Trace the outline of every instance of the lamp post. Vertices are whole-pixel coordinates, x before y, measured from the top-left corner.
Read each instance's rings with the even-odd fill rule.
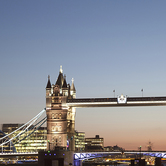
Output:
[[[140,160],[141,158],[141,146],[139,147],[140,149]]]

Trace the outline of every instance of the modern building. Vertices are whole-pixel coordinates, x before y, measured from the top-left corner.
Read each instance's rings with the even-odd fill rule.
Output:
[[[75,131],[75,151],[84,151],[85,149],[85,132],[81,132]]]
[[[85,151],[104,151],[104,138],[100,138],[99,135],[97,135],[93,138],[85,138]]]
[[[2,124],[2,131],[6,134],[8,134],[14,131],[23,125],[24,124]]]
[[[37,130],[36,130],[32,133],[32,130],[27,131],[27,132],[20,135],[19,138],[20,139],[13,140],[12,144],[13,144],[16,149],[17,152],[36,152],[40,150],[45,150],[47,145],[47,131],[46,127],[41,127]],[[13,132],[14,131],[23,125],[24,124],[3,124],[2,127],[3,132],[7,135]],[[8,136],[11,138],[15,136],[20,133],[20,130],[19,130],[14,133]],[[30,135],[31,132],[32,134]]]

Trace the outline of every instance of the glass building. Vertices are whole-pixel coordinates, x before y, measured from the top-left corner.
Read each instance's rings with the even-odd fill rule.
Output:
[[[85,132],[81,132],[75,131],[75,151],[84,151],[85,149]]]
[[[31,129],[27,131],[22,133],[18,138],[13,140],[13,143],[15,147],[17,152],[36,152],[40,150],[45,150],[47,145],[47,128],[45,127],[41,127],[38,129],[36,131],[34,127],[32,131]],[[3,132],[7,135],[8,134],[9,134],[23,125],[24,124],[3,124],[2,127]],[[20,130],[17,131],[9,136],[9,138],[10,138],[14,137],[20,133]]]

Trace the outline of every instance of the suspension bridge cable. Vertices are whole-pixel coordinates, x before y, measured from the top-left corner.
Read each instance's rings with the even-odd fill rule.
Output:
[[[31,127],[34,122],[35,124],[36,120],[38,120],[45,111],[47,109],[43,109],[42,111],[29,121],[25,124],[19,128],[15,130],[9,134],[5,136],[0,139],[1,140],[7,137],[7,141],[5,140],[6,141],[1,144],[0,145],[1,146],[2,146],[8,143],[14,139],[15,138],[23,134],[24,132],[25,134],[25,131],[29,129],[30,126]],[[24,129],[19,133],[15,136],[9,139],[9,137],[7,136],[9,136],[15,132],[23,128],[24,127],[26,126],[27,126],[27,127]],[[28,126],[27,125],[28,123],[29,125]],[[43,119],[45,119],[44,117]]]

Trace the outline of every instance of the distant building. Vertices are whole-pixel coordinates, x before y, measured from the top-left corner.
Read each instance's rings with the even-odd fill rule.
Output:
[[[75,151],[84,151],[85,149],[85,132],[81,132],[75,131]]]
[[[123,148],[116,145],[114,146],[110,146],[104,147],[104,151],[110,151],[119,152],[120,151],[121,152],[125,150]]]
[[[123,148],[116,145],[114,146],[113,147],[113,151],[121,151],[121,152],[125,150]]]
[[[6,134],[8,134],[14,131],[23,125],[24,124],[2,124],[2,131]]]
[[[27,132],[20,135],[18,139],[13,141],[13,143],[15,147],[17,152],[35,152],[41,150],[45,150],[47,145],[47,131],[46,127],[40,127],[40,128],[32,133],[32,130],[27,131]],[[8,134],[9,134],[23,125],[24,124],[3,124],[2,127],[3,132],[7,135]],[[9,138],[11,138],[17,135],[21,131],[16,131],[14,135],[14,133],[9,136]],[[33,133],[30,135],[28,134]]]
[[[104,151],[108,152],[113,151],[113,147],[111,146],[106,146],[108,147],[104,147]]]
[[[103,151],[104,149],[104,138],[100,138],[99,135],[97,135],[93,138],[85,138],[85,151]]]

